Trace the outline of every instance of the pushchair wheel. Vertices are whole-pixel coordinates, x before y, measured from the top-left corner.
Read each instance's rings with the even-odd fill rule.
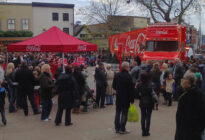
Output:
[[[93,104],[93,108],[96,109],[97,107],[97,103],[94,102]]]

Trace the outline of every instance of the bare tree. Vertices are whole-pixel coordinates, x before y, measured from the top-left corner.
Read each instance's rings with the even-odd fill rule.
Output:
[[[84,16],[86,20],[90,23],[106,23],[107,21],[107,16],[121,15],[125,15],[125,14],[130,12],[129,9],[125,8],[127,4],[126,1],[122,0],[91,0],[89,6],[81,8],[78,9],[77,14],[80,15]]]
[[[172,18],[176,17],[177,19],[178,17],[178,23],[181,23],[183,20],[183,16],[188,9],[189,11],[189,8],[194,8],[198,6],[198,0],[134,0],[139,4],[140,4],[146,8],[149,12],[154,22],[158,22],[163,21],[170,22]],[[129,0],[127,1],[130,2]]]

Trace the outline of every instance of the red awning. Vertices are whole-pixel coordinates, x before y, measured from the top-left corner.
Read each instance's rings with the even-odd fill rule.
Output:
[[[37,36],[32,38],[25,41],[20,42],[12,44],[9,44],[7,49],[9,53],[10,52],[80,52],[97,51],[97,45],[95,44],[88,43],[71,36],[61,30],[55,26]]]

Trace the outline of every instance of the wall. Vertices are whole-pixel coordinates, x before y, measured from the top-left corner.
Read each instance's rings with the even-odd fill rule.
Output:
[[[43,29],[45,29],[47,30],[53,26],[56,26],[60,28],[61,29],[65,28],[69,28],[69,31],[70,35],[73,35],[73,12],[74,12],[72,8],[59,8],[41,7],[33,7],[33,30],[34,36],[38,35],[43,32]],[[52,17],[52,13],[54,12],[59,13],[59,20],[57,21],[53,21]],[[69,13],[69,21],[63,21],[63,13]]]
[[[22,26],[21,21],[23,19],[29,19],[29,30],[32,31],[33,29],[32,12],[32,8],[31,4],[0,4],[0,30],[7,31],[7,20],[10,19],[15,19],[15,24],[16,29],[14,30],[22,30]]]
[[[138,18],[134,18],[134,28],[136,29],[143,28],[147,27],[147,24],[149,24],[150,20],[149,18],[142,18],[136,17]]]

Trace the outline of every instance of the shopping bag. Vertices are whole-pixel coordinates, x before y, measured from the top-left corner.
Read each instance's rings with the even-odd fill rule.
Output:
[[[128,117],[127,121],[130,122],[139,122],[139,115],[137,110],[135,106],[133,105],[132,104],[129,108],[128,113]]]

